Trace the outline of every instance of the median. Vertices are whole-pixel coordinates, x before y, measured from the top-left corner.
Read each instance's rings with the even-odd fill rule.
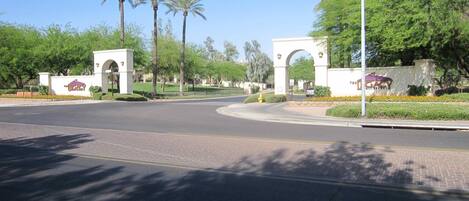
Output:
[[[434,103],[367,103],[367,118],[386,119],[395,119],[418,120],[469,120],[469,105],[465,104],[456,104]],[[326,115],[335,117],[358,118],[361,116],[361,104],[351,103],[353,104],[347,104],[336,106],[326,111]]]

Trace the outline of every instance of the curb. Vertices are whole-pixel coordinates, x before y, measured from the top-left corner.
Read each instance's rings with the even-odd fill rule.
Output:
[[[281,123],[305,125],[322,126],[344,127],[361,128],[377,128],[400,129],[405,129],[441,131],[469,131],[469,125],[445,125],[446,122],[422,122],[414,121],[416,122],[398,121],[394,120],[394,122],[381,122],[378,120],[368,120],[370,121],[362,120],[327,117],[316,117],[299,114],[292,114],[292,112],[285,112],[285,115],[272,114],[272,110],[277,111],[281,110],[287,103],[273,105],[272,104],[256,105],[262,107],[263,105],[264,112],[254,111],[254,107],[248,107],[244,104],[234,104],[216,109],[219,114],[236,118],[276,123]],[[244,110],[250,110],[248,111],[242,111]],[[232,111],[237,110],[239,111]]]

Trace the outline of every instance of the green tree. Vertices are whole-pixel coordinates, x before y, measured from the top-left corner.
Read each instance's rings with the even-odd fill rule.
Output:
[[[370,66],[413,65],[413,60],[431,58],[436,60],[439,68],[443,68],[446,73],[455,68],[462,75],[469,77],[468,57],[469,25],[467,14],[469,0],[367,0],[367,61]],[[331,63],[333,67],[351,67],[357,64],[360,58],[360,6],[359,1],[339,0],[322,0],[315,9],[320,13],[314,29],[312,36],[325,35],[329,37]]]
[[[204,10],[203,6],[200,2],[202,0],[168,0],[164,3],[169,9],[167,13],[172,13],[175,15],[180,12],[182,13],[183,17],[183,23],[182,44],[181,55],[179,71],[180,72],[179,79],[180,84],[179,91],[180,96],[183,96],[184,78],[185,61],[186,39],[186,33],[187,15],[192,14],[195,16],[199,16],[206,20],[206,18],[203,14]]]
[[[313,81],[314,81],[314,63],[313,59],[304,57],[301,57],[292,64],[289,68],[289,75],[290,79],[298,80]]]
[[[37,77],[37,73],[41,70],[42,65],[41,64],[39,52],[37,47],[42,43],[42,37],[40,32],[36,29],[32,27],[11,25],[7,24],[0,24],[0,80],[5,82],[0,84],[5,86],[3,87],[10,87],[10,84],[15,85],[16,88],[22,88],[25,83]]]

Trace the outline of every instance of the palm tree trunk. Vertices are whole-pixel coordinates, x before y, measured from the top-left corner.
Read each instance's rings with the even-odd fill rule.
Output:
[[[158,2],[156,1],[151,2],[153,3],[154,20],[153,27],[153,43],[154,41],[153,50],[152,66],[153,80],[153,95],[156,96],[157,94],[157,88],[158,60],[158,50],[157,52],[158,44]]]
[[[124,1],[126,0],[119,0],[120,17],[120,36],[121,48],[124,48],[125,41],[124,41],[125,36],[124,23]]]
[[[183,94],[184,80],[184,76],[185,58],[186,33],[186,29],[187,13],[184,13],[183,26],[183,33],[182,46],[181,55],[180,68],[179,83],[180,81],[179,91],[179,95],[181,96],[185,95]]]

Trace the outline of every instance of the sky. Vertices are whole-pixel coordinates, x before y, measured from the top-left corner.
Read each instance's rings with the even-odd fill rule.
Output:
[[[272,55],[272,38],[303,37],[313,30],[313,25],[316,18],[316,13],[314,9],[319,0],[293,0],[289,1],[275,0],[203,0],[207,21],[191,15],[188,19],[187,36],[188,42],[200,44],[209,36],[213,38],[217,49],[222,50],[224,41],[231,41],[237,46],[240,56],[244,55],[243,50],[244,42],[252,40],[256,40],[260,42],[264,51],[270,56]],[[108,0],[103,5],[100,0],[0,0],[0,21],[11,23],[31,25],[37,27],[45,27],[51,24],[57,24],[62,25],[69,24],[79,30],[83,30],[96,25],[103,24],[117,26],[119,22],[118,0]],[[125,10],[125,22],[135,24],[141,27],[145,38],[151,38],[152,23],[152,10],[150,4],[142,5],[134,9],[126,1]],[[182,22],[182,17],[178,15],[166,14],[167,8],[161,5],[159,15],[165,23],[168,19],[172,21],[176,37],[181,38]]]

